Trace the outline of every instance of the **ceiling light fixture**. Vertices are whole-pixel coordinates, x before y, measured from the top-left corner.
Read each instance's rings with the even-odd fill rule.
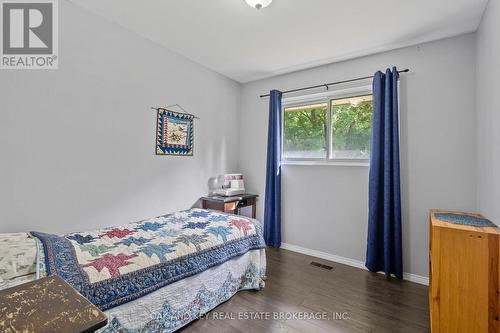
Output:
[[[271,4],[272,0],[245,0],[248,5],[259,10],[268,6]]]

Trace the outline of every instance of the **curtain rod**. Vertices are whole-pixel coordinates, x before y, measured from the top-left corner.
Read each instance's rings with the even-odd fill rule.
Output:
[[[317,88],[324,87],[328,90],[329,86],[358,81],[372,78],[375,76],[371,76],[361,77],[353,79],[346,80],[329,83],[306,87],[283,91],[282,94],[284,94],[296,92],[300,91],[313,89]],[[406,69],[398,71],[398,75],[400,73],[406,73],[410,71],[409,69]],[[271,95],[269,94],[263,94],[265,95],[260,95],[260,98],[268,97]]]

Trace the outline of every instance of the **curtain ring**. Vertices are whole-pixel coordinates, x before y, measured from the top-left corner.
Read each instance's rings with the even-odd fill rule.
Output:
[[[330,85],[326,84],[324,85],[327,91],[329,90],[329,86]]]

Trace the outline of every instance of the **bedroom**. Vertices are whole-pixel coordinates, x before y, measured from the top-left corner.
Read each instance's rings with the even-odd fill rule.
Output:
[[[380,1],[317,0],[313,1],[175,0],[152,1],[82,0],[35,1],[1,0],[0,125],[0,332],[73,332],[99,330],[103,332],[199,332],[498,332],[498,273],[498,229],[500,208],[498,113],[499,37],[500,4],[498,0]],[[429,217],[434,208],[445,214],[432,225],[440,229],[443,222],[466,238],[463,242],[430,230]],[[46,281],[54,282],[55,291],[72,293],[72,299],[44,300],[40,297]],[[31,308],[14,313],[13,290],[27,290]],[[66,304],[80,318],[69,325]],[[216,190],[235,194],[228,197],[208,196]],[[441,248],[430,253],[430,238]],[[98,317],[84,318],[91,308]],[[53,305],[38,314],[47,300]],[[484,217],[457,214],[472,211]],[[395,120],[388,127],[382,116]]]

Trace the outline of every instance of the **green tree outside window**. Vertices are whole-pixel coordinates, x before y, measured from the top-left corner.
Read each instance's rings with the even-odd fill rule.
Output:
[[[355,97],[332,101],[331,119],[332,145],[332,158],[360,158],[365,159],[369,158],[373,107],[371,95]],[[328,149],[327,144],[327,133],[328,103],[318,103],[304,106],[285,108],[284,119],[283,147],[285,157],[300,158],[326,158]]]

